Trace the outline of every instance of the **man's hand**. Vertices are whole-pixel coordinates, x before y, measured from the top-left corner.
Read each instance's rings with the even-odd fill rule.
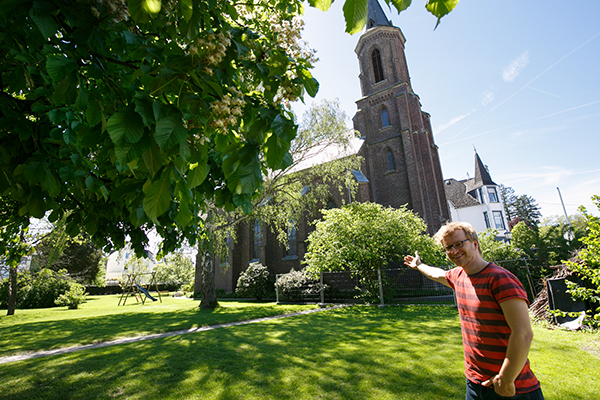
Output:
[[[404,257],[404,264],[409,267],[413,269],[417,269],[417,266],[421,264],[422,263],[420,257],[417,252],[415,252],[415,256],[408,255]]]
[[[482,386],[493,387],[496,393],[501,396],[506,397],[513,397],[516,393],[516,388],[514,382],[503,382],[499,375],[495,375],[493,378],[482,383]]]

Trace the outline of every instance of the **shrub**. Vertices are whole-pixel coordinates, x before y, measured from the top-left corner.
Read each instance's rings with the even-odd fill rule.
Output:
[[[87,295],[85,292],[85,286],[75,283],[73,283],[67,292],[61,295],[55,300],[55,304],[59,306],[66,306],[70,309],[77,309],[79,305],[85,302]]]
[[[272,293],[272,280],[269,272],[266,266],[258,262],[251,263],[247,269],[241,273],[237,283],[236,292],[240,297],[253,297],[260,301],[263,298]]]
[[[57,272],[49,269],[43,269],[36,273],[28,271],[24,271],[18,274],[17,308],[23,309],[42,308],[47,308],[56,306],[55,302],[59,296],[69,291],[70,287],[77,283],[68,276],[65,269]],[[8,291],[8,279],[5,279],[0,287],[0,300],[3,307],[7,307]]]
[[[293,269],[287,274],[280,276],[276,283],[276,285],[280,301],[291,301],[293,302],[302,301],[307,297],[313,297],[319,294],[321,289],[321,285],[318,279],[307,273],[306,270],[296,271]]]

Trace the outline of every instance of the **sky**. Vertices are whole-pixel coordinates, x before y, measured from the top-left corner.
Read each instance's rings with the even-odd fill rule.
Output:
[[[564,215],[560,194],[569,215],[575,214],[581,204],[595,215],[600,214],[590,199],[593,194],[600,195],[600,25],[597,18],[600,13],[600,0],[580,0],[575,2],[504,0],[464,0],[434,29],[437,19],[425,10],[425,0],[415,0],[410,7],[399,15],[381,0],[382,8],[394,25],[402,30],[406,39],[405,50],[413,91],[421,98],[422,110],[430,114],[435,141],[438,146],[444,178],[465,179],[474,175],[474,148],[487,166],[493,181],[513,188],[517,195],[527,194],[536,200],[544,217]],[[348,127],[357,110],[355,102],[361,98],[358,61],[354,50],[361,34],[350,35],[344,32],[343,0],[337,0],[326,13],[306,6],[303,38],[320,58],[312,72],[321,85],[315,100],[306,96],[304,104],[294,104],[294,111],[300,116],[312,102],[337,98],[348,117]]]

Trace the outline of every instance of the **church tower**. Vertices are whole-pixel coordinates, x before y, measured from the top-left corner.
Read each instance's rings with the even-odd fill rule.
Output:
[[[427,225],[429,234],[435,233],[444,222],[451,219],[447,202],[437,146],[434,142],[429,114],[422,111],[419,98],[412,89],[404,51],[405,38],[400,28],[393,26],[386,16],[377,0],[369,0],[366,28],[359,40],[355,50],[359,61],[362,98],[356,101],[358,111],[353,118],[354,128],[366,140],[358,154],[364,158],[364,171],[369,181],[369,197],[371,201],[386,206],[399,207],[406,204],[423,218]]]

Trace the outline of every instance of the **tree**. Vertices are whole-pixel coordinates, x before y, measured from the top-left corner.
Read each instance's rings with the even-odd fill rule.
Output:
[[[540,208],[535,199],[528,195],[516,195],[513,188],[500,185],[500,192],[504,205],[504,209],[511,228],[521,221],[525,222],[530,227],[538,227],[542,214],[541,216]]]
[[[100,262],[102,258],[102,251],[84,234],[80,234],[73,238],[65,232],[65,218],[62,218],[54,224],[50,224],[52,230],[42,235],[35,247],[35,253],[32,260],[32,269],[48,268],[55,271],[66,270],[70,277],[83,284],[90,284],[95,281],[101,267]]]
[[[399,209],[387,208],[375,203],[358,203],[354,202],[337,209],[323,210],[323,219],[317,222],[314,230],[308,237],[309,242],[304,262],[308,271],[314,274],[324,271],[357,271],[364,280],[373,280],[378,269],[386,269],[390,263],[401,261],[406,254],[413,254],[417,251],[425,263],[432,265],[442,265],[446,263],[441,247],[436,245],[432,238],[425,234],[426,225],[418,215],[404,207]]]
[[[573,282],[567,281],[570,293],[574,299],[587,301],[592,308],[588,313],[588,319],[594,318],[596,325],[600,319],[600,218],[588,213],[584,207],[580,207],[579,211],[582,213],[587,223],[589,232],[582,240],[584,246],[578,254],[579,262],[572,260],[566,262],[568,266],[584,284],[578,285]],[[600,196],[595,195],[591,198],[600,212]]]
[[[353,34],[361,31],[364,27],[366,23],[368,8],[368,0],[346,0],[343,7],[344,15],[346,23],[346,32]],[[460,0],[427,0],[426,7],[428,11],[438,18],[435,28],[439,25],[441,18],[453,10]],[[412,0],[385,0],[388,6],[393,5],[399,13],[410,6]],[[309,0],[310,5],[324,11],[328,10],[334,0]]]
[[[262,192],[253,199],[251,214],[238,210],[226,214],[216,207],[210,208],[204,217],[206,231],[200,243],[196,261],[196,282],[194,291],[202,293],[201,308],[214,308],[218,304],[214,284],[215,267],[214,262],[215,255],[225,258],[228,252],[227,239],[235,241],[236,228],[240,223],[253,219],[258,220],[269,226],[283,244],[287,245],[287,234],[300,217],[316,218],[320,209],[326,205],[327,199],[337,191],[343,199],[354,194],[358,186],[350,170],[360,168],[361,159],[349,151],[350,141],[355,133],[347,128],[347,116],[339,107],[339,101],[324,100],[314,104],[306,111],[300,123],[296,138],[292,141],[290,149],[291,162],[289,166],[280,170],[266,170]],[[341,155],[349,155],[324,162],[316,158],[323,150],[337,148]]]
[[[156,266],[156,278],[157,282],[176,286],[179,290],[183,287],[189,286],[193,283],[194,277],[194,267],[191,258],[187,255],[181,252],[171,253],[162,259],[164,261]]]
[[[288,149],[297,129],[284,102],[300,98],[305,91],[314,96],[318,86],[309,71],[313,60],[291,43],[282,27],[296,28],[302,2],[293,0],[251,1],[240,5],[227,1],[183,0],[161,4],[158,0],[94,1],[41,0],[37,1],[7,0],[0,5],[0,28],[3,34],[0,63],[2,120],[0,131],[0,185],[3,196],[14,199],[18,214],[41,218],[48,212],[52,222],[67,214],[67,231],[74,236],[82,229],[106,250],[123,245],[128,237],[138,254],[144,251],[148,231],[154,228],[163,238],[163,250],[173,251],[185,237],[194,244],[202,224],[200,216],[208,200],[229,211],[239,206],[250,210],[252,198],[261,188],[263,168],[277,169],[289,165]]]
[[[522,250],[501,241],[495,240],[498,235],[498,231],[494,229],[489,229],[477,235],[478,237],[483,258],[490,261],[495,261],[514,260],[522,257],[526,254]]]

